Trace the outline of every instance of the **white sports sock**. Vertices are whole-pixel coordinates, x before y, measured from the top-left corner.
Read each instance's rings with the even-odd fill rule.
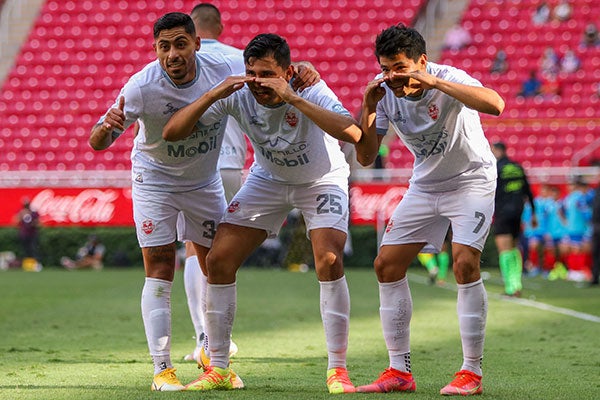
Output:
[[[150,354],[153,360],[155,375],[167,368],[172,368],[170,356],[171,324],[171,310],[170,301],[172,282],[159,279],[146,277],[144,286],[142,291],[141,304],[142,316],[148,345]]]
[[[206,297],[206,303],[207,307],[205,315],[206,328],[209,339],[209,347],[211,360],[210,365],[222,368],[227,368],[229,364],[229,356],[230,340],[236,308],[236,283],[222,285],[216,284],[207,284]]]
[[[196,347],[201,347],[203,343],[204,326],[203,307],[203,298],[204,296],[202,280],[206,281],[206,278],[202,272],[197,256],[193,255],[185,259],[184,280],[184,286],[186,294],[188,307],[191,319],[194,327],[196,340]]]
[[[407,277],[405,277],[399,281],[387,283],[379,283],[380,307],[380,316],[382,324],[383,334],[389,354],[390,367],[403,372],[411,372],[410,347],[410,324],[413,306],[412,299]]]
[[[340,367],[346,368],[346,358],[348,343],[350,304],[350,299],[348,287],[345,275],[337,280],[333,281],[320,281],[320,308],[325,334],[328,353],[328,369]]]
[[[487,294],[481,279],[478,281],[466,284],[457,284],[458,290],[457,305],[457,309],[463,353],[463,364],[461,368],[475,373],[481,376],[482,374],[481,362],[482,364],[488,302],[487,301]]]

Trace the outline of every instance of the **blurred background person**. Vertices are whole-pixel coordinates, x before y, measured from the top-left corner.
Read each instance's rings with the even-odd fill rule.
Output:
[[[39,233],[41,225],[38,212],[32,209],[29,198],[24,198],[22,201],[22,207],[13,219],[18,228],[18,238],[22,248],[23,268],[27,270],[37,270],[41,269],[39,242]]]
[[[517,242],[521,232],[521,223],[525,200],[530,203],[532,210],[532,226],[537,226],[536,211],[532,192],[524,170],[518,163],[509,159],[507,155],[507,149],[505,143],[497,142],[492,145],[492,151],[497,160],[497,166],[498,174],[495,201],[495,209],[493,225],[496,245],[498,250],[501,274],[504,281],[506,295],[517,297],[521,295],[522,287],[522,277],[523,263],[522,256],[517,246]]]
[[[96,235],[90,235],[86,243],[78,250],[76,258],[74,260],[66,256],[61,258],[61,263],[65,268],[70,270],[79,269],[88,269],[101,270],[103,267],[103,259],[105,252],[105,247]]]

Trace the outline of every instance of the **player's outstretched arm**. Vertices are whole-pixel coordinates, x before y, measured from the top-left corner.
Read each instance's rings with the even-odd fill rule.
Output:
[[[119,107],[111,108],[105,117],[103,122],[93,126],[90,133],[89,144],[95,150],[103,150],[109,147],[115,140],[116,136],[113,136],[113,132],[116,130],[123,132],[124,128],[125,116],[124,112],[125,100],[122,95],[119,99]]]
[[[164,140],[169,141],[175,141],[184,139],[191,135],[195,124],[211,105],[218,100],[227,97],[244,86],[245,83],[253,79],[243,76],[231,76],[187,106],[180,109],[171,117],[163,129],[162,135]]]
[[[256,82],[263,86],[273,89],[286,103],[292,105],[309,118],[324,131],[336,139],[355,144],[359,141],[362,135],[362,131],[356,122],[351,116],[341,114],[328,110],[297,95],[293,89],[283,77],[277,78],[256,78]]]
[[[414,71],[407,74],[407,76],[415,79],[421,82],[422,86],[426,89],[437,89],[456,99],[470,108],[480,112],[497,116],[504,111],[505,103],[501,96],[495,91],[489,88],[477,86],[472,86],[440,79],[424,71]]]
[[[363,135],[360,141],[355,145],[357,161],[363,166],[367,166],[373,163],[377,155],[381,141],[384,136],[377,135],[376,130],[376,109],[378,102],[382,99],[385,94],[385,90],[381,85],[385,82],[385,78],[380,78],[372,81],[366,87],[363,99],[361,114],[361,124]]]

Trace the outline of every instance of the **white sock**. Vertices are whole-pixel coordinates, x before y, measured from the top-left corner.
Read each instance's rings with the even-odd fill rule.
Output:
[[[407,277],[405,277],[399,281],[387,283],[379,283],[380,307],[380,316],[382,324],[383,334],[389,354],[390,367],[403,372],[411,372],[410,347],[410,323],[412,315],[413,303]]]
[[[167,368],[172,368],[170,356],[171,324],[171,310],[170,301],[172,282],[159,279],[146,277],[144,286],[142,291],[141,304],[142,316],[148,345],[150,354],[153,360],[155,375]]]
[[[461,369],[468,370],[478,375],[482,376],[482,363],[488,302],[487,301],[487,295],[482,281],[480,278],[478,281],[466,284],[458,284],[457,310],[463,353],[463,364]]]
[[[196,340],[196,347],[201,347],[203,343],[204,326],[203,309],[203,299],[204,293],[202,290],[202,280],[206,281],[206,278],[201,270],[197,256],[194,255],[186,258],[184,272],[184,286],[186,294],[188,307],[191,319],[194,327]]]
[[[211,360],[210,365],[222,368],[227,368],[229,364],[229,357],[230,339],[236,308],[236,283],[222,285],[216,284],[207,284],[206,297],[206,303],[207,307],[205,315],[206,328],[209,339],[209,347]]]
[[[350,299],[348,287],[345,276],[334,281],[320,281],[320,308],[325,334],[328,353],[328,369],[340,367],[346,368],[346,358],[348,343],[350,304]]]

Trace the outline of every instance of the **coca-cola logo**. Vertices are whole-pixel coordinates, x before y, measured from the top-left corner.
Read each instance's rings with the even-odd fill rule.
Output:
[[[53,189],[45,189],[38,193],[31,201],[32,208],[36,210],[44,221],[54,221],[58,223],[107,223],[111,221],[115,212],[115,202],[118,198],[118,194],[115,190],[109,189],[85,189],[75,195],[57,195]]]
[[[368,187],[354,186],[350,190],[352,220],[361,220],[365,222],[375,223],[378,219],[382,219],[386,221],[390,218],[394,210],[406,192],[407,187],[401,186],[386,186],[384,192],[376,192],[368,191]]]

